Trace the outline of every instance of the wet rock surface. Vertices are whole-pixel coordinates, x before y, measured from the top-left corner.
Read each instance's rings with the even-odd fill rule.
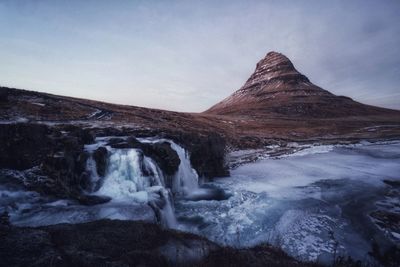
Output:
[[[317,266],[311,264],[301,263],[289,257],[280,250],[267,246],[260,246],[250,249],[243,249],[223,248],[201,237],[191,234],[162,229],[158,225],[139,222],[108,220],[103,220],[94,222],[74,225],[64,224],[34,228],[19,228],[15,227],[1,228],[0,239],[0,266],[251,266]]]
[[[108,151],[105,147],[101,147],[97,149],[96,149],[93,154],[93,157],[96,163],[97,172],[100,176],[104,176],[106,172],[107,164]]]
[[[54,196],[60,198],[72,198],[85,203],[90,203],[99,202],[99,200],[87,200],[91,197],[85,197],[82,191],[82,187],[89,182],[89,176],[85,173],[86,167],[86,161],[88,156],[84,150],[84,144],[93,142],[93,135],[84,129],[70,125],[63,127],[56,128],[41,124],[25,123],[18,123],[14,124],[0,124],[0,148],[3,158],[0,158],[0,168],[19,170],[24,171],[22,179],[24,184],[28,190],[33,190],[45,195]]]
[[[208,179],[212,178],[217,177],[229,176],[229,168],[225,160],[226,148],[227,150],[225,139],[221,136],[217,134],[213,133],[207,135],[201,136],[193,134],[183,134],[176,136],[170,136],[175,140],[182,145],[189,151],[190,155],[190,160],[194,169],[195,169],[200,177],[208,178]]]
[[[150,144],[143,144],[142,148],[144,155],[145,155],[155,160],[158,165],[163,171],[167,175],[171,175],[175,174],[178,169],[180,162],[179,156],[176,151],[172,149],[170,143],[166,142]]]

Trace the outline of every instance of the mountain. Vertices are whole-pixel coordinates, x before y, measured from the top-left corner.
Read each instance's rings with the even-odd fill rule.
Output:
[[[228,115],[275,116],[296,117],[303,119],[308,118],[332,118],[353,116],[386,115],[397,113],[392,110],[365,105],[354,101],[347,97],[341,96],[337,96],[315,85],[304,75],[297,71],[293,64],[287,57],[280,53],[274,52],[269,52],[262,60],[257,63],[255,71],[241,88],[230,96],[204,112],[207,114]]]
[[[256,69],[243,87],[224,100],[202,113],[185,113],[108,103],[4,87],[0,87],[0,124],[15,122],[36,122],[53,125],[66,124],[77,125],[81,127],[100,128],[127,129],[132,132],[150,135],[157,134],[179,136],[185,135],[188,140],[196,136],[206,137],[212,135],[220,135],[231,149],[263,148],[267,145],[285,142],[345,142],[369,139],[369,140],[396,139],[400,138],[400,111],[365,105],[343,96],[337,96],[311,83],[309,79],[297,71],[289,59],[280,53],[270,52],[257,64]]]

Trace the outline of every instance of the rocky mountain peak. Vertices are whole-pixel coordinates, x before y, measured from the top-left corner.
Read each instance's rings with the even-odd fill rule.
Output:
[[[379,114],[387,112],[382,109],[371,107],[358,103],[347,97],[337,96],[311,83],[309,79],[298,71],[296,69],[291,61],[283,54],[276,52],[268,52],[266,56],[257,63],[255,71],[241,88],[225,99],[210,108],[205,113],[211,114],[240,116],[261,117],[265,116],[270,117],[309,118],[330,118],[347,116],[350,114],[358,114],[363,116],[371,114]]]
[[[308,78],[300,73],[296,70],[293,64],[286,56],[282,54],[277,52],[271,51],[261,60],[257,63],[256,68],[254,72],[247,81],[243,87],[244,88],[252,86],[256,84],[264,83],[272,81],[288,81],[294,82],[298,81],[305,82],[309,82]]]
[[[287,65],[294,69],[294,67],[291,61],[284,55],[280,53],[273,51],[269,52],[268,52],[264,58],[258,62],[257,67],[258,68],[264,66],[268,67],[272,67],[278,65]]]

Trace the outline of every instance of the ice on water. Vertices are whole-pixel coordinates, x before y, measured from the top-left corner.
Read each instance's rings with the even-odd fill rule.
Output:
[[[369,218],[368,213],[375,209],[376,200],[382,198],[382,191],[385,187],[383,179],[400,180],[400,143],[382,144],[367,144],[337,147],[333,146],[315,147],[278,159],[268,159],[242,166],[232,171],[231,177],[219,179],[212,184],[231,192],[233,197],[223,201],[182,201],[176,205],[178,218],[190,218],[195,222],[190,230],[201,234],[219,243],[237,246],[249,246],[265,242],[276,244],[292,255],[301,259],[329,261],[334,253],[338,255],[349,255],[362,260],[371,248],[370,239],[382,239],[382,234]]]

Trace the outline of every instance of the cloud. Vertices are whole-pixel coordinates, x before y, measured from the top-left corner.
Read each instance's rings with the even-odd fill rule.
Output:
[[[400,1],[383,1],[172,1],[118,1],[114,3],[107,1],[41,1],[28,4],[24,1],[3,1],[0,5],[0,83],[18,87],[74,96],[127,104],[184,111],[203,111],[241,87],[254,69],[257,62],[271,49],[285,54],[292,60],[299,71],[305,74],[316,84],[337,94],[346,95],[362,102],[400,109],[400,102],[393,101],[393,96],[399,93],[400,71],[400,56],[397,51],[400,46],[400,25],[397,14],[400,10]]]

